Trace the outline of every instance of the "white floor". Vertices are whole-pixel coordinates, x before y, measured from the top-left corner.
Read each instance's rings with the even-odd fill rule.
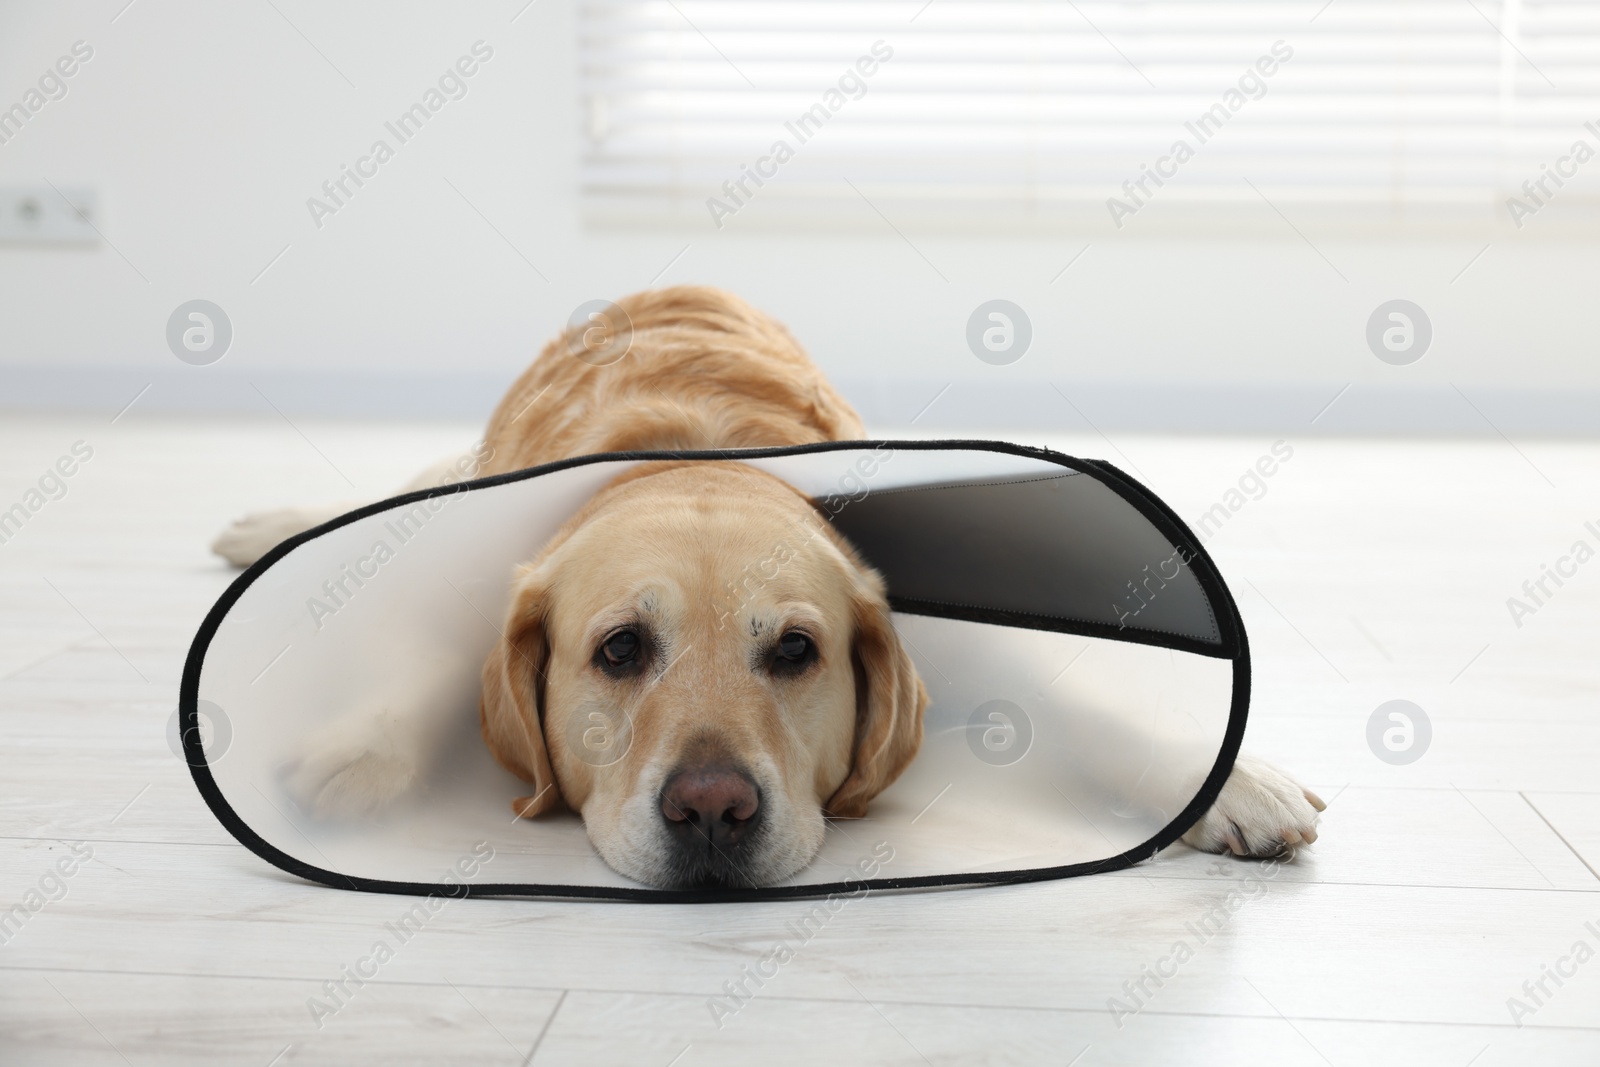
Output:
[[[1517,627],[1505,602],[1582,540],[1600,549],[1600,445],[1533,441],[1422,443],[1290,439],[1294,455],[1207,541],[1242,604],[1256,659],[1256,697],[1246,746],[1289,767],[1330,801],[1318,845],[1246,902],[1221,933],[1200,945],[1187,928],[1256,869],[1177,848],[1130,872],[1021,887],[872,897],[849,905],[737,1014],[715,1025],[707,1001],[769,949],[806,905],[662,906],[471,900],[451,902],[335,1015],[314,1023],[308,1004],[414,902],[305,885],[256,859],[215,823],[165,738],[185,650],[204,612],[232,577],[205,549],[224,521],[252,507],[387,495],[416,468],[473,440],[475,427],[162,420],[132,412],[112,424],[104,416],[0,417],[0,511],[9,507],[80,439],[94,455],[0,552],[0,911],[41,887],[54,897],[0,944],[0,1064],[494,1063],[696,1065],[744,1063],[1025,1064],[1600,1064],[1600,834],[1599,562],[1588,561]],[[1271,441],[1120,438],[1039,441],[1130,468],[1192,521],[1233,486]],[[1412,700],[1432,719],[1432,746],[1416,763],[1392,767],[1367,748],[1366,721],[1381,702]],[[1107,1004],[1183,937],[1194,954],[1121,1025]],[[77,841],[94,855],[60,887],[47,872]],[[1523,989],[1549,966],[1576,972],[1533,1000]],[[1536,1010],[1513,1019],[1511,997]]]

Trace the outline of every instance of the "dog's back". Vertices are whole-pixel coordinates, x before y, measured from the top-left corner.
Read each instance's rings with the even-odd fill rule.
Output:
[[[686,286],[636,293],[617,303],[627,320],[602,324],[619,350],[626,343],[626,353],[602,366],[587,357],[594,349],[585,345],[586,323],[571,327],[550,343],[507,393],[488,424],[481,475],[516,470],[572,456],[613,451],[769,446],[862,438],[865,430],[853,409],[838,395],[783,325],[736,297],[714,288]]]

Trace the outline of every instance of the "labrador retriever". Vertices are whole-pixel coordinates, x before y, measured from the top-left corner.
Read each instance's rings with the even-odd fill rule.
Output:
[[[480,716],[483,739],[500,763],[531,786],[512,811],[530,819],[563,806],[580,813],[595,849],[613,869],[637,881],[661,887],[768,886],[804,869],[821,847],[827,818],[858,818],[918,753],[927,697],[912,660],[896,633],[881,578],[795,488],[739,462],[662,462],[640,464],[605,487],[514,575],[503,635],[483,666]],[[410,489],[601,452],[781,446],[866,438],[861,421],[782,326],[726,291],[679,286],[632,295],[559,335],[506,393],[473,455],[428,471]],[[303,806],[322,816],[379,809],[421,774],[439,726],[421,706],[337,721],[312,739],[289,784]],[[1320,800],[1270,764],[1243,755],[1212,808],[1183,839],[1197,849],[1254,856],[1279,854],[1315,840]],[[236,566],[252,563],[279,541],[341,513],[337,510],[291,509],[248,516],[225,531],[212,547]]]

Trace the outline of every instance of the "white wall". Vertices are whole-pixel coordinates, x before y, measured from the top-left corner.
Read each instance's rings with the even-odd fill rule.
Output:
[[[39,3],[0,5],[0,107],[7,107],[79,39],[95,54],[18,136],[0,147],[0,187],[50,183],[96,187],[107,244],[87,251],[0,245],[0,407],[86,401],[114,406],[151,381],[146,406],[263,407],[247,380],[302,410],[480,409],[581,301],[644,288],[688,244],[657,284],[692,281],[731,287],[787,322],[822,365],[880,421],[904,421],[945,383],[957,382],[921,426],[1076,418],[1046,384],[1052,380],[1115,425],[1270,425],[1307,420],[1348,382],[1356,385],[1318,427],[1482,429],[1457,387],[1497,421],[1527,432],[1600,426],[1600,370],[1592,311],[1600,270],[1595,244],[1506,232],[1453,284],[1488,237],[1387,241],[1312,235],[1345,280],[1292,231],[1279,240],[1151,239],[1106,232],[1023,236],[907,232],[948,283],[864,205],[811,234],[762,228],[758,211],[744,211],[724,229],[592,232],[578,218],[574,9],[570,0],[538,0],[511,22],[524,0],[476,4],[325,4],[280,0],[274,6],[140,0],[112,21],[125,2]],[[451,102],[319,231],[305,204],[479,38],[495,49],[462,100]],[[1034,320],[1034,347],[1019,364],[990,368],[965,348],[965,319],[978,302],[998,295],[1022,304]],[[222,305],[237,331],[229,354],[212,368],[179,365],[164,344],[165,319],[177,304],[201,296]],[[1362,339],[1368,313],[1393,296],[1428,309],[1437,335],[1429,355],[1409,368],[1380,364]],[[1088,242],[1092,248],[1056,283],[1050,279]],[[446,181],[488,216],[502,239]]]

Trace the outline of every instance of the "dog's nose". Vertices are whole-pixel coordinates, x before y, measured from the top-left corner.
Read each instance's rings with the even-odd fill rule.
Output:
[[[661,809],[669,829],[679,840],[680,845],[694,851],[712,848],[723,849],[739,844],[756,823],[760,805],[759,794],[754,781],[746,774],[729,766],[713,765],[680,771],[671,776],[661,793]]]

